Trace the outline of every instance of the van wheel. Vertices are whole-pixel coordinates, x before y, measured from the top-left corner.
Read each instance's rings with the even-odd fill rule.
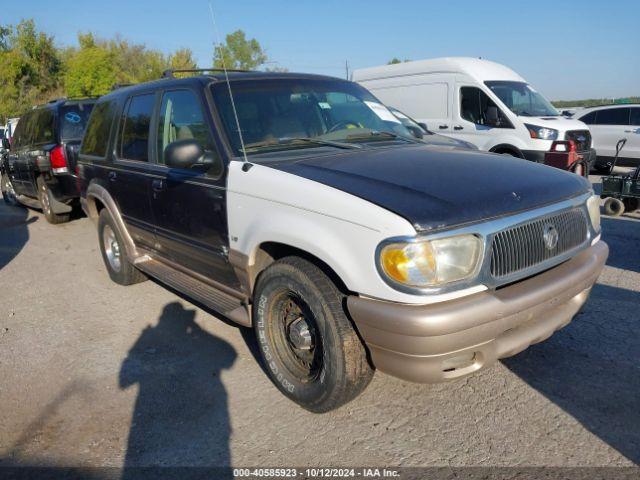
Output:
[[[11,206],[19,206],[19,202],[10,178],[6,175],[2,175],[1,179],[0,188],[2,192],[3,199],[5,203]]]
[[[61,214],[57,214],[52,211],[51,206],[53,199],[52,194],[46,183],[42,177],[37,178],[38,194],[38,199],[42,208],[42,210],[48,222],[52,224],[59,224],[68,222],[70,219],[70,213]]]
[[[315,265],[298,257],[288,257],[271,264],[259,277],[254,296],[253,323],[263,360],[274,384],[289,398],[309,411],[320,413],[335,409],[357,397],[368,385],[374,372],[367,360],[367,352],[343,308],[344,296],[330,279]]]
[[[604,205],[604,211],[606,215],[613,216],[619,216],[623,214],[625,210],[625,206],[623,202],[616,198],[610,197],[605,200]]]
[[[100,247],[102,257],[110,277],[114,282],[123,285],[129,285],[142,282],[148,278],[128,260],[124,250],[124,243],[109,213],[106,209],[102,209],[99,216],[98,228]]]

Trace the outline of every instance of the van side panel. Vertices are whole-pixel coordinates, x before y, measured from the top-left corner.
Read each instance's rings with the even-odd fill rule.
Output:
[[[453,74],[435,73],[431,74],[424,74],[392,77],[383,79],[369,80],[360,82],[385,104],[398,109],[419,121],[426,123],[429,129],[438,133],[446,133],[450,131],[452,114],[451,109],[453,93]]]

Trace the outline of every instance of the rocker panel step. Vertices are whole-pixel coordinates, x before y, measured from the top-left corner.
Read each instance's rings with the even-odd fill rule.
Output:
[[[144,272],[173,288],[185,294],[206,306],[221,313],[226,314],[242,306],[241,300],[234,297],[204,283],[157,260],[150,259],[142,262],[136,262],[135,266]]]

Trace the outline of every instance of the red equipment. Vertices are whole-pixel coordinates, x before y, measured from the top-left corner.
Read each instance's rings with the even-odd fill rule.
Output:
[[[564,170],[570,171],[582,176],[588,177],[588,166],[582,155],[578,154],[575,143],[571,140],[567,141],[554,141],[549,152],[545,153],[544,164],[547,165]]]

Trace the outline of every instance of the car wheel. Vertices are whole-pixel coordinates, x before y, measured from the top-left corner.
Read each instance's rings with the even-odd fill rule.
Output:
[[[629,212],[633,212],[639,208],[640,208],[640,199],[636,198],[625,198],[623,201],[625,211]]]
[[[42,208],[43,213],[48,222],[52,224],[61,224],[69,221],[70,217],[69,213],[59,214],[53,213],[51,206],[53,199],[52,194],[46,183],[42,177],[39,177],[37,181],[38,191],[38,199]]]
[[[2,175],[0,184],[3,198],[4,202],[9,205],[14,206],[19,206],[20,204],[18,200],[12,183],[10,179],[7,175]]]
[[[127,257],[124,248],[124,244],[121,236],[113,221],[112,217],[106,209],[102,209],[99,215],[98,228],[100,247],[102,257],[110,277],[114,282],[123,285],[129,285],[141,282],[148,278],[130,262]]]
[[[619,216],[623,214],[625,210],[625,206],[623,202],[616,198],[610,197],[605,200],[604,205],[604,211],[606,215],[615,216]]]
[[[343,306],[344,296],[330,279],[315,265],[298,257],[287,257],[272,264],[260,275],[255,289],[253,313],[253,322],[263,360],[270,376],[277,388],[289,398],[309,411],[320,413],[335,409],[357,397],[368,386],[374,371],[368,362],[366,349],[345,312]]]

